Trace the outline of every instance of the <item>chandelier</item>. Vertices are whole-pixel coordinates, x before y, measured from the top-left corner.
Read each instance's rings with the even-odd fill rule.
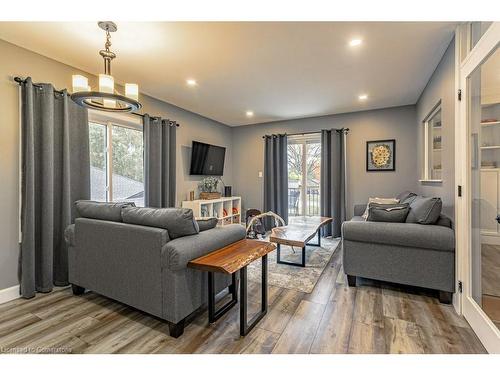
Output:
[[[98,52],[104,58],[104,74],[99,74],[98,79],[99,86],[98,91],[93,91],[89,85],[87,77],[80,75],[72,75],[72,81],[73,93],[71,96],[72,100],[81,106],[104,111],[115,112],[131,112],[139,109],[143,106],[138,102],[138,96],[139,90],[137,84],[125,83],[125,93],[123,96],[114,89],[114,79],[111,73],[111,62],[117,55],[110,50],[111,44],[111,32],[116,32],[117,28],[116,24],[110,21],[100,21],[97,25],[106,32],[106,36],[105,49]]]

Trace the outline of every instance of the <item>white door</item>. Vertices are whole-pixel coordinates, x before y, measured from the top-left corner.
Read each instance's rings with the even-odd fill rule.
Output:
[[[462,312],[486,348],[491,353],[500,353],[500,244],[495,237],[500,211],[498,204],[498,171],[500,164],[500,22],[492,24],[461,64],[460,71],[460,88],[463,96],[460,102],[459,130],[456,141],[463,147],[457,147],[457,157],[461,166],[458,180],[463,189],[462,198],[457,199],[457,226],[459,277],[463,283]]]

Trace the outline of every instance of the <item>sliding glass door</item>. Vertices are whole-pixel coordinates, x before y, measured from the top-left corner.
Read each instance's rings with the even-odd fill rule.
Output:
[[[288,168],[288,210],[289,216],[318,216],[320,213],[320,180],[321,148],[320,133],[313,133],[311,134],[297,135],[288,137],[288,150],[287,154]]]

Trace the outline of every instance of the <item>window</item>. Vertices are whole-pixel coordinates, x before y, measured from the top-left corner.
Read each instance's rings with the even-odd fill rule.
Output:
[[[305,215],[312,216],[316,216],[320,214],[320,180],[321,148],[320,133],[313,133],[288,137],[287,161],[288,165],[288,208],[289,216],[300,216]]]
[[[89,124],[90,157],[91,179],[91,199],[99,201],[128,201],[133,202],[138,206],[144,206],[144,155],[143,134],[141,125],[125,123],[121,124],[114,120],[110,121],[95,120],[92,115]]]
[[[442,137],[442,128],[441,105],[439,102],[429,114],[424,121],[424,164],[423,177],[422,181],[429,181],[440,182],[442,179],[442,152],[443,148]]]

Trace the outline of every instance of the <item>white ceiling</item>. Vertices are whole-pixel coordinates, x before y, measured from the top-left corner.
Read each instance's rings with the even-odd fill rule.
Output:
[[[417,22],[227,22],[145,22],[141,23],[117,22],[119,32],[112,34],[112,49],[118,56],[113,63],[112,72],[117,82],[137,82],[142,92],[194,112],[232,126],[396,106],[415,103],[441,58],[453,35],[455,23]],[[0,27],[0,38],[33,51],[94,74],[102,73],[103,62],[98,53],[104,42],[104,33],[95,22],[83,23],[29,22],[1,22]],[[347,44],[353,38],[363,39],[362,45],[354,48]],[[185,80],[193,77],[199,84],[195,87],[187,87]],[[357,95],[368,93],[368,100],[360,102]],[[245,116],[247,109],[255,113],[253,119]]]

